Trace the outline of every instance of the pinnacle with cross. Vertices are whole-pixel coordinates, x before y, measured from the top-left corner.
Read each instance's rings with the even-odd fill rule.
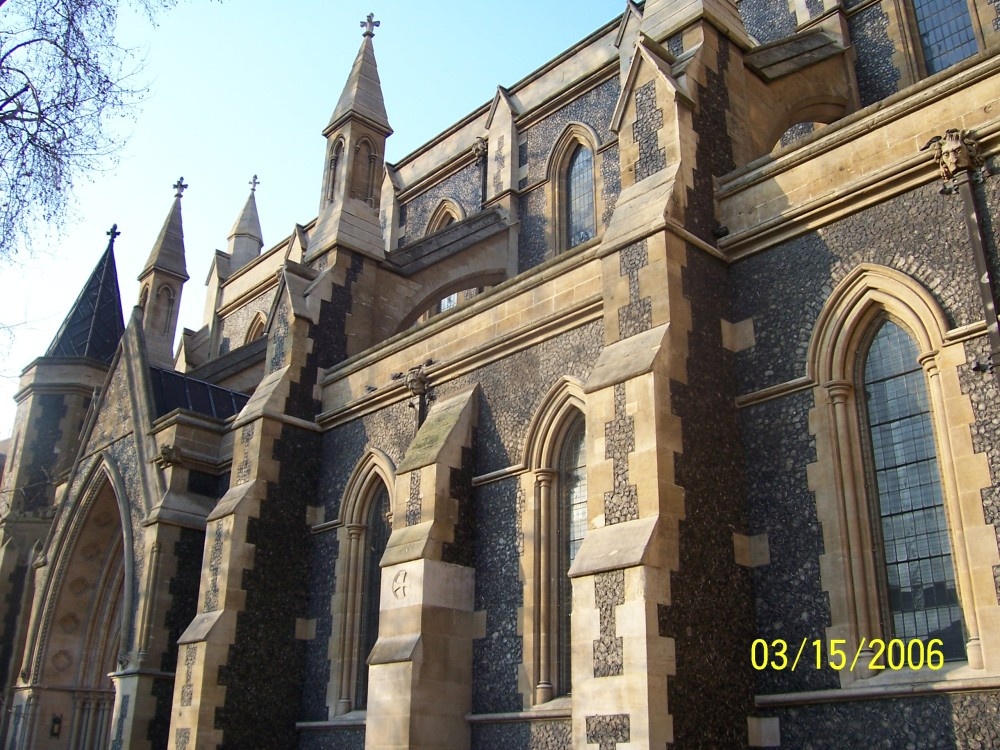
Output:
[[[106,234],[110,238],[109,243],[109,247],[113,248],[115,240],[122,233],[117,230],[117,225],[116,222]]]
[[[255,174],[250,182],[248,183],[251,187],[251,192],[255,192],[256,188],[260,183],[256,174]]]
[[[184,177],[180,177],[176,183],[172,187],[176,190],[175,197],[180,198],[184,190],[190,186],[184,183],[183,178]]]
[[[362,37],[374,37],[374,28],[375,28],[380,26],[380,22],[374,20],[374,14],[370,12],[367,16],[367,20],[360,22],[360,26],[366,29]]]

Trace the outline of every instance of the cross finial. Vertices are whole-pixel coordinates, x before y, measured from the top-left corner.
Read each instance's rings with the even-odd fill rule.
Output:
[[[115,223],[108,232],[105,233],[110,237],[109,246],[113,248],[115,240],[122,233],[117,230],[117,224]]]
[[[374,28],[375,28],[380,26],[380,22],[374,20],[374,14],[370,12],[367,16],[367,20],[360,23],[361,27],[365,28],[365,32],[363,33],[363,37],[374,37]]]
[[[176,190],[175,197],[180,198],[183,192],[189,186],[184,183],[183,177],[180,177],[176,183],[172,187]]]
[[[255,174],[250,182],[248,183],[251,187],[251,192],[255,192],[257,185],[260,183],[256,174]]]

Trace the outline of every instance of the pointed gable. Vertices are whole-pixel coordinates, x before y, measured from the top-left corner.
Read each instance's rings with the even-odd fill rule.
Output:
[[[366,33],[346,84],[328,125],[327,132],[335,127],[344,119],[354,115],[389,136],[392,132],[387,116],[373,48],[372,35]]]
[[[113,248],[115,228],[112,228],[112,238],[49,347],[45,356],[58,357],[85,357],[107,363],[112,361],[124,330],[123,316]]]

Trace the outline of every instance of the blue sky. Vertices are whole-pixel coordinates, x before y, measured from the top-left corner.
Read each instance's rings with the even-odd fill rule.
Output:
[[[39,227],[33,255],[22,255],[0,267],[0,324],[11,329],[0,337],[0,438],[11,433],[15,410],[13,398],[21,370],[44,352],[106,244],[108,227],[117,222],[121,234],[116,243],[119,278],[126,318],[139,293],[136,277],[153,244],[173,199],[172,185],[181,175],[190,187],[184,194],[183,215],[189,280],[183,292],[180,327],[200,328],[204,304],[204,283],[214,250],[226,248],[226,236],[247,197],[251,176],[260,176],[257,199],[266,249],[316,216],[325,143],[320,133],[329,119],[362,40],[360,22],[372,11],[380,22],[374,41],[388,117],[395,132],[387,142],[387,161],[395,162],[493,97],[497,84],[509,86],[623,12],[625,0],[587,0],[561,4],[524,0],[484,3],[451,1],[380,0],[373,2],[298,0],[281,4],[262,0],[180,0],[179,6],[161,15],[155,28],[145,18],[124,11],[119,33],[144,61],[138,77],[150,88],[133,120],[112,124],[129,138],[116,163],[76,184],[73,213],[61,228]]]

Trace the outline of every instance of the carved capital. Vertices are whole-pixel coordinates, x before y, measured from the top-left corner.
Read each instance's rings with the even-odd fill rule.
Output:
[[[547,469],[539,469],[535,471],[536,483],[542,486],[551,486],[552,483],[557,473],[557,470],[545,468]]]
[[[937,375],[939,371],[939,368],[937,359],[938,351],[934,350],[920,355],[917,360],[929,377],[933,377]]]
[[[835,380],[824,384],[832,403],[837,404],[845,403],[854,391],[854,386],[850,381],[844,380]]]

